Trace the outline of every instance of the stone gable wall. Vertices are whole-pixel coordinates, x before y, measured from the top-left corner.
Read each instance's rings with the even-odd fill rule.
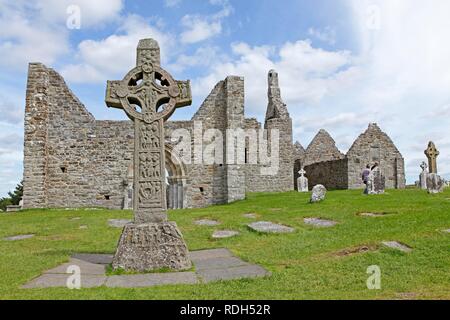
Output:
[[[309,187],[311,189],[316,185],[321,184],[325,186],[328,190],[344,189],[348,189],[348,163],[347,159],[342,159],[338,160],[328,161],[312,164],[305,167],[306,175],[308,179]]]
[[[114,209],[124,208],[132,179],[132,164],[134,133],[134,124],[130,121],[97,121],[88,111],[67,86],[64,80],[57,72],[40,64],[30,64],[27,88],[25,119],[24,176],[24,208],[61,207],[104,207]],[[261,124],[254,119],[244,119],[244,80],[240,77],[229,77],[223,81],[219,82],[190,121],[170,121],[166,124],[166,166],[172,176],[168,179],[176,184],[170,190],[183,194],[183,207],[200,207],[231,202],[245,198],[245,192],[256,191],[283,191],[292,189],[292,170],[291,155],[292,135],[291,120],[285,121],[273,119],[269,127],[280,128],[282,132],[282,159],[280,176],[268,179],[259,176],[259,165],[228,165],[224,156],[223,163],[209,165],[203,164],[195,164],[194,153],[190,164],[172,163],[170,155],[174,153],[171,138],[172,132],[177,129],[186,129],[191,135],[191,144],[195,149],[194,138],[195,134],[203,135],[207,129],[220,129],[225,134],[227,128],[260,128]],[[203,128],[196,133],[194,122],[201,122]],[[227,141],[224,139],[224,151]]]

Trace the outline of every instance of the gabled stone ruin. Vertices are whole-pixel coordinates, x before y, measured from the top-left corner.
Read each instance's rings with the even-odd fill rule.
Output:
[[[367,165],[379,164],[381,172],[385,179],[386,183],[386,188],[397,189],[404,189],[406,182],[405,177],[404,160],[401,154],[389,136],[380,129],[377,124],[371,123],[366,131],[357,138],[345,156],[338,150],[333,139],[326,131],[321,130],[313,140],[305,153],[304,159],[306,174],[311,184],[323,184],[328,189],[352,189],[365,188],[360,175]]]
[[[244,106],[244,81],[242,77],[230,76],[217,84],[192,118],[186,121],[170,121],[165,124],[166,142],[167,197],[169,209],[192,208],[227,203],[245,198],[246,192],[256,192],[289,191],[293,189],[292,135],[292,123],[286,105],[282,102],[278,85],[278,75],[272,70],[269,74],[269,95],[268,117],[263,126],[254,119],[245,119]],[[55,71],[39,63],[31,63],[29,67],[26,99],[24,165],[24,208],[65,207],[103,207],[115,209],[131,208],[133,169],[132,163],[134,134],[132,121],[100,121],[95,119],[67,86],[63,78]],[[225,133],[227,129],[278,129],[280,137],[280,163],[277,175],[260,175],[262,165],[246,163],[241,165],[227,163],[225,154],[222,163],[209,164],[196,164],[193,152],[191,163],[185,164],[175,148],[171,137],[174,130],[185,129],[194,137],[196,128],[194,123],[201,123],[200,132],[201,136],[209,129],[217,129]],[[223,146],[225,151],[228,143],[224,138]],[[250,146],[248,141],[245,153],[249,152]]]

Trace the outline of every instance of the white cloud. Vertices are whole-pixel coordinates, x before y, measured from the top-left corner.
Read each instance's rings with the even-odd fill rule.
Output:
[[[23,0],[13,1],[0,0],[0,53],[1,59],[0,64],[7,67],[24,70],[28,62],[42,62],[46,64],[52,64],[60,57],[70,51],[69,39],[69,30],[66,26],[66,22],[69,17],[66,9],[71,5],[76,5],[80,7],[81,28],[97,27],[118,17],[123,5],[121,0],[43,0],[32,2]]]
[[[204,15],[186,15],[182,18],[181,23],[185,31],[181,33],[180,38],[181,42],[185,44],[192,44],[204,41],[222,33],[222,25],[223,19],[229,16],[233,9],[227,0],[210,0],[210,4],[222,6],[222,9],[218,12],[212,15],[202,16]]]
[[[19,107],[8,98],[4,96],[4,95],[0,93],[0,115],[1,113],[0,123],[6,123],[14,125],[16,125],[20,124],[23,120],[23,116],[24,112],[23,108]],[[2,87],[2,89],[7,89],[4,87]]]
[[[308,34],[313,37],[321,41],[330,45],[335,45],[336,41],[336,31],[335,29],[328,26],[322,29],[318,29],[312,27],[308,29]]]
[[[136,15],[129,15],[123,22],[117,34],[114,34],[102,40],[84,40],[78,46],[77,58],[81,61],[76,64],[71,64],[64,67],[61,71],[62,75],[68,80],[73,82],[90,83],[102,83],[109,79],[120,78],[130,69],[135,66],[136,60],[136,46],[140,39],[145,38],[153,38],[158,41],[161,48],[162,60],[167,59],[171,52],[174,44],[173,37],[169,34],[163,32],[143,18]]]
[[[206,96],[217,82],[229,75],[239,75],[245,77],[246,93],[246,106],[248,111],[253,114],[264,114],[267,103],[267,72],[271,69],[276,69],[280,75],[280,83],[284,100],[291,106],[290,111],[295,115],[296,111],[292,106],[305,103],[314,104],[320,102],[323,97],[341,89],[358,76],[357,70],[351,67],[352,58],[348,51],[327,51],[312,47],[310,41],[300,41],[293,43],[287,42],[280,48],[268,46],[252,47],[245,43],[232,44],[233,60],[225,61],[219,60],[211,66],[209,74],[205,77],[200,78],[193,81],[194,94],[198,96]]]

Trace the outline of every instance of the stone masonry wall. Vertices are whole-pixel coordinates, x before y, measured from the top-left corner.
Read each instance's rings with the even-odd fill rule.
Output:
[[[320,184],[324,185],[328,190],[339,189],[348,189],[348,178],[347,174],[348,170],[348,163],[347,159],[342,159],[336,160],[322,162],[309,165],[305,167],[306,177],[308,178],[309,188],[312,189],[315,185]]]
[[[129,204],[127,196],[132,178],[132,162],[134,134],[134,127],[132,121],[96,121],[67,86],[64,80],[57,72],[38,63],[29,66],[25,120],[24,181],[24,208],[57,207],[101,207],[120,209]],[[191,144],[193,148],[200,148],[199,142],[207,129],[219,129],[223,134],[223,146],[226,151],[226,129],[231,128],[260,128],[261,124],[254,119],[244,119],[244,80],[240,77],[230,77],[218,83],[190,121],[174,121],[166,123],[166,150],[168,154],[166,166],[170,175],[168,182],[176,184],[167,190],[178,193],[170,197],[183,195],[182,207],[202,207],[245,199],[245,192],[258,191],[283,191],[292,190],[292,120],[288,117],[270,119],[266,124],[267,128],[280,128],[281,142],[280,172],[278,176],[262,177],[258,166],[227,164],[224,153],[222,163],[206,164],[201,161],[195,164],[195,156],[201,156],[206,145],[198,153],[192,152],[192,160],[190,164],[172,163],[171,154],[175,154],[172,148],[171,133],[177,129],[185,129],[191,134]]]
[[[346,156],[348,159],[348,166],[349,188],[354,189],[365,187],[361,179],[361,172],[367,164],[373,165],[377,161],[380,165],[380,169],[386,180],[386,188],[393,188],[404,189],[406,182],[405,177],[404,160],[401,154],[387,134],[380,129],[377,124],[370,124],[368,129],[364,133],[360,135],[349,150]]]

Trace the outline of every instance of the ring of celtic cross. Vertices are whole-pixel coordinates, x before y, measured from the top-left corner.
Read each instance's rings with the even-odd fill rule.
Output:
[[[130,118],[141,120],[148,123],[162,119],[167,120],[174,112],[176,108],[177,100],[181,93],[178,83],[174,80],[170,74],[160,67],[150,63],[146,63],[136,67],[129,72],[114,90],[115,95],[119,99],[122,106],[125,111]],[[140,112],[136,107],[136,105],[141,108]]]

